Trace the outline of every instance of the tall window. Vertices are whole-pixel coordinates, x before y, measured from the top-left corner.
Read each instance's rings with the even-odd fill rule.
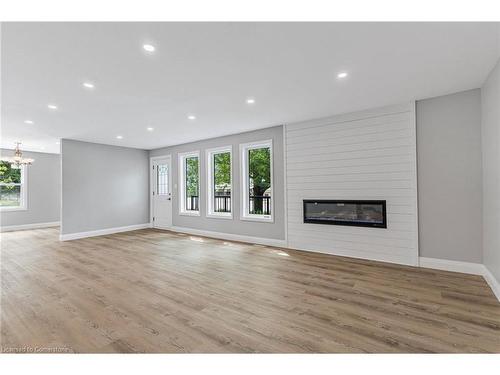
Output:
[[[179,187],[180,213],[188,215],[199,215],[199,185],[200,173],[199,152],[192,152],[190,153],[179,154],[179,169],[180,173],[179,180],[180,182]]]
[[[265,141],[240,145],[241,150],[242,192],[242,202],[241,219],[246,220],[269,221],[273,221],[273,203],[272,182],[273,178],[272,161],[272,140]]]
[[[230,146],[215,149],[207,150],[207,179],[208,183],[207,196],[207,216],[211,217],[232,218],[232,170],[231,166],[232,158],[232,150]]]
[[[2,211],[15,210],[22,210],[26,209],[26,180],[25,167],[17,168],[12,168],[10,163],[0,161],[0,208]]]

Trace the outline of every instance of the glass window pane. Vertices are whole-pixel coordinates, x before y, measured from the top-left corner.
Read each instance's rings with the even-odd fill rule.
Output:
[[[198,171],[199,159],[196,155],[192,157],[187,157],[185,160],[185,175],[186,179],[185,183],[186,201],[186,210],[194,211],[198,211],[199,203],[198,205],[199,197],[199,175]]]
[[[157,166],[157,194],[160,195],[167,195],[169,191],[168,180],[168,164],[161,164]]]
[[[248,180],[249,184],[248,188],[249,194],[249,214],[264,215],[271,215],[271,171],[270,148],[267,147],[248,150],[248,169],[249,173]]]
[[[0,185],[0,207],[19,207],[21,204],[21,186],[17,185]]]
[[[213,174],[214,208],[214,212],[231,212],[231,156],[230,152],[221,152],[213,155]]]
[[[21,183],[21,169],[12,168],[10,164],[11,163],[3,162],[5,161],[0,161],[0,183]]]

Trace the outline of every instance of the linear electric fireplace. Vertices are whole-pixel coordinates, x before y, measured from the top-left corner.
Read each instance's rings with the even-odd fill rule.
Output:
[[[303,200],[303,207],[304,223],[312,223],[368,227],[387,228],[386,211],[386,200]]]

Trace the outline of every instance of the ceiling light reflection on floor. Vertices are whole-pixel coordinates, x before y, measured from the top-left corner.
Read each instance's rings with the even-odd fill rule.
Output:
[[[192,241],[199,242],[205,242],[205,240],[203,238],[190,236],[190,240]]]
[[[288,258],[289,254],[283,251],[277,251],[276,250],[272,251],[274,254],[282,256],[287,256]]]

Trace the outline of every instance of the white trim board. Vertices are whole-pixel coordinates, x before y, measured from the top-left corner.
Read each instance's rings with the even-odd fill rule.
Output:
[[[483,275],[484,269],[484,265],[479,263],[475,263],[458,261],[447,260],[443,259],[420,257],[419,260],[419,266],[424,268],[428,268],[441,270],[455,272],[478,275]]]
[[[486,266],[484,266],[484,274],[482,275],[488,284],[499,301],[500,301],[500,282],[496,280],[496,279]]]
[[[127,226],[110,228],[103,229],[91,231],[66,234],[60,234],[60,241],[65,241],[78,239],[83,238],[99,236],[117,233],[130,231],[148,228],[152,227],[150,223],[146,223],[142,224],[139,224]]]
[[[0,231],[3,232],[16,231],[23,230],[36,229],[54,227],[60,226],[60,221],[55,221],[57,222],[50,222],[38,223],[28,224],[18,225],[4,226],[0,227]]]
[[[423,257],[419,257],[419,266],[423,268],[428,268],[470,274],[482,276],[490,287],[497,298],[500,302],[500,284],[486,267],[485,265],[479,263],[475,263],[456,261]]]
[[[270,246],[281,247],[286,247],[286,241],[284,240],[265,238],[241,235],[224,233],[212,231],[194,229],[183,227],[173,226],[170,228],[164,228],[166,229],[182,233],[195,235],[225,240],[243,242]]]

